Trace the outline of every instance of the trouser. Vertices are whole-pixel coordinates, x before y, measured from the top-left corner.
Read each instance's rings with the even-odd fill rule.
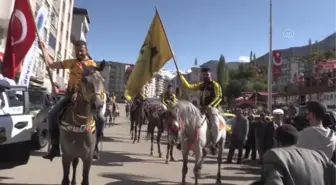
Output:
[[[236,148],[237,150],[238,148],[238,156],[237,163],[240,163],[242,158],[243,152],[243,147],[244,143],[233,136],[231,140],[231,145],[230,143],[229,151],[227,159],[228,162],[232,162],[233,156]]]
[[[50,132],[51,139],[55,141],[56,139],[58,142],[59,134],[59,126],[58,121],[59,123],[59,117],[61,110],[65,107],[70,103],[71,103],[72,93],[67,93],[65,97],[58,102],[50,111],[48,117],[49,132]],[[96,124],[97,136],[97,140],[100,140],[101,136],[102,137],[105,119],[104,115],[103,115],[99,113],[96,116]]]
[[[256,158],[256,144],[255,140],[251,139],[249,141],[248,139],[245,149],[245,156],[243,157],[247,158],[249,157],[251,150],[252,152],[252,156],[251,156],[254,161]]]

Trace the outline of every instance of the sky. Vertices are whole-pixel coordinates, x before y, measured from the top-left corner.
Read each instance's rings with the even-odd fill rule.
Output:
[[[257,57],[267,53],[269,49],[269,0],[98,0],[75,0],[75,6],[88,9],[91,24],[87,39],[90,53],[95,60],[104,60],[128,63],[135,63],[141,46],[144,40],[155,12],[155,6],[159,10],[168,38],[175,55],[178,65],[182,70],[186,70],[193,66],[196,57],[199,64],[212,60],[218,60],[222,53],[228,62],[236,61],[247,62],[251,50],[255,53]],[[278,49],[306,45],[309,39],[313,41],[322,39],[336,31],[336,0],[273,0],[273,48]],[[164,68],[174,70],[174,63],[170,60]]]

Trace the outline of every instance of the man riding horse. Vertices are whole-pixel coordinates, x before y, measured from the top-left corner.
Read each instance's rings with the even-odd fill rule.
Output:
[[[215,120],[211,119],[213,117],[212,114],[217,114],[218,112],[217,106],[221,103],[222,99],[222,91],[221,87],[217,82],[212,79],[212,74],[210,69],[208,68],[202,68],[201,73],[202,71],[203,81],[198,83],[193,84],[189,84],[188,82],[183,75],[179,72],[179,75],[181,79],[183,86],[188,89],[191,90],[201,91],[200,103],[201,107],[203,113],[205,113],[208,120],[208,130],[210,130],[210,134],[212,143],[210,145],[211,151],[214,156],[217,150],[215,145],[216,141],[217,138],[215,138],[214,129],[212,129],[212,125],[216,125]]]
[[[60,156],[59,137],[59,122],[58,118],[61,112],[69,103],[74,102],[77,98],[79,89],[79,85],[82,80],[83,74],[83,68],[87,66],[91,66],[95,67],[98,65],[88,56],[88,50],[87,46],[86,41],[78,40],[75,45],[76,59],[72,59],[56,62],[55,62],[50,58],[43,42],[40,43],[42,49],[49,67],[52,69],[69,69],[70,73],[67,90],[66,96],[55,105],[49,113],[48,118],[49,130],[51,138],[51,142],[52,146],[50,152],[45,156],[43,158],[51,160],[55,157]],[[96,116],[97,128],[101,128],[104,123],[104,116],[99,113]],[[97,129],[97,143],[102,136],[102,129]],[[94,158],[98,158],[98,151],[96,148]]]
[[[167,88],[167,91],[161,95],[161,103],[166,106],[166,108],[173,106],[177,101],[177,99],[174,93],[173,94],[173,89],[171,84],[169,84]]]

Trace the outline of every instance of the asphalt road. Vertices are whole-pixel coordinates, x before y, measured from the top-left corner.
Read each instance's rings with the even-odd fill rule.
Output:
[[[178,162],[171,162],[167,165],[164,158],[158,158],[157,150],[155,145],[154,152],[154,156],[149,156],[150,150],[150,142],[145,139],[145,131],[146,127],[143,127],[142,138],[141,143],[132,144],[129,133],[129,122],[124,113],[124,106],[120,104],[121,116],[116,121],[117,125],[106,129],[105,132],[106,139],[103,145],[103,150],[100,160],[94,162],[90,174],[90,183],[94,185],[161,185],[180,184],[182,167],[180,152],[176,150],[174,155]],[[0,185],[53,185],[60,184],[63,175],[60,157],[51,162],[41,158],[45,151],[39,151],[33,153],[27,165],[8,170],[4,170],[0,171]],[[227,185],[240,185],[249,184],[258,178],[259,168],[254,162],[246,161],[242,165],[232,164],[223,164],[222,171],[222,184]],[[202,178],[199,182],[204,185],[210,185],[215,184],[215,180],[217,168],[216,161],[216,157],[210,156],[205,161],[202,172]],[[189,164],[189,170],[187,176],[187,180],[189,184],[193,184],[193,164],[192,159]],[[81,173],[82,167],[80,162],[77,177],[77,183],[81,182]],[[163,156],[165,156],[166,146],[162,145]],[[224,155],[226,159],[227,150]]]

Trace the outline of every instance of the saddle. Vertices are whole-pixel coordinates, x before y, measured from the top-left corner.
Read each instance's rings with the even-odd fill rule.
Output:
[[[71,111],[72,105],[70,102],[69,104],[62,109],[61,110],[58,117],[58,122],[59,124],[61,129],[71,132],[80,133],[89,132],[94,133],[96,130],[95,118],[93,117],[92,121],[91,119],[87,124],[79,125],[81,124],[74,124],[68,123],[64,121],[65,112],[67,111]],[[72,119],[76,119],[74,114],[74,116]],[[75,113],[71,113],[73,114]],[[74,121],[76,120],[72,120]]]

